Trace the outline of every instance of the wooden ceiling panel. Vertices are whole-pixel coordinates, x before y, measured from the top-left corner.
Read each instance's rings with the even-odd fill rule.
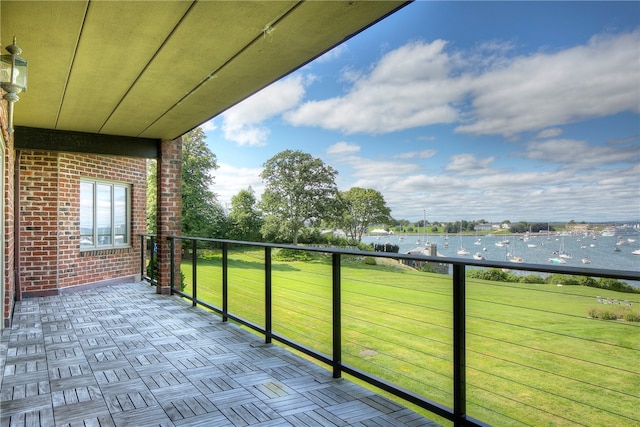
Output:
[[[141,135],[147,137],[168,132],[178,123],[190,123],[194,127],[221,113],[230,107],[324,53],[361,30],[363,21],[373,23],[398,8],[398,2],[329,2],[312,2],[301,3],[286,16],[273,25],[227,65],[216,73],[215,78],[208,81],[189,96],[188,102],[176,106],[159,121]]]
[[[141,118],[136,123],[130,122],[125,124],[127,133],[139,134],[160,119],[179,102],[190,111],[192,105],[188,99],[183,99],[211,74],[231,59],[249,43],[262,33],[264,27],[273,19],[283,14],[295,4],[289,1],[277,2],[253,2],[203,2],[195,4],[135,85],[106,125],[103,131],[109,133],[121,128],[126,118],[134,114]]]
[[[22,57],[29,61],[29,88],[15,106],[14,125],[21,126],[138,137],[171,139],[181,135],[284,76],[407,3],[403,1],[164,1],[86,1],[72,0],[42,1],[0,0],[0,42],[6,47],[14,35],[23,51]]]
[[[76,45],[82,26],[87,5],[86,1],[64,2],[38,1],[11,1],[1,0],[0,5],[0,34],[2,46],[2,54],[7,54],[5,47],[11,43],[14,35],[17,39],[17,45],[23,49],[22,57],[28,61],[28,88],[26,93],[20,96],[20,101],[15,104],[15,122],[25,126],[55,128],[57,116],[63,97],[68,76],[74,56]]]
[[[106,2],[90,2],[79,42],[59,120],[58,127],[62,129],[74,128],[81,131],[97,133],[142,72],[190,6],[188,2]]]

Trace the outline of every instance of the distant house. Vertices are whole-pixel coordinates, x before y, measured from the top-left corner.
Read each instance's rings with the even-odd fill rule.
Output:
[[[383,235],[389,235],[394,233],[391,231],[387,231],[383,229],[374,229],[369,232],[370,235],[378,236]]]

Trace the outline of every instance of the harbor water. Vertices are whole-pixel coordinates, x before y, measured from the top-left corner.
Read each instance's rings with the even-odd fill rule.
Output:
[[[447,257],[473,259],[474,253],[481,253],[486,260],[505,261],[513,257],[520,257],[525,263],[551,265],[551,259],[560,257],[558,252],[563,250],[565,255],[561,258],[566,262],[561,265],[585,268],[640,271],[640,256],[632,253],[640,249],[640,236],[592,236],[532,235],[527,237],[515,235],[490,235],[486,236],[464,235],[421,235],[409,234],[407,235],[369,236],[363,237],[363,243],[383,244],[388,243],[399,246],[399,253],[403,253],[419,247],[424,248],[425,242],[437,244],[438,255]],[[462,247],[468,251],[469,255],[458,255],[457,251]],[[501,243],[507,239],[509,243]]]

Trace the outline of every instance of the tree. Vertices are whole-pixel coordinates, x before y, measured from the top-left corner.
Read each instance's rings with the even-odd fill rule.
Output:
[[[242,190],[231,199],[231,210],[228,216],[230,228],[230,237],[237,240],[256,241],[260,239],[261,233],[262,219],[260,211],[257,208],[257,201],[253,190],[250,186],[247,190]]]
[[[214,183],[212,172],[218,168],[216,155],[206,146],[206,137],[201,128],[197,128],[182,136],[182,233],[187,236],[204,237],[226,237],[227,227],[224,209],[219,204],[211,187]]]
[[[344,229],[345,233],[355,239],[361,241],[362,235],[369,226],[374,224],[383,223],[391,221],[390,215],[391,211],[386,205],[383,195],[379,192],[373,189],[366,189],[357,187],[353,187],[347,191],[340,193],[340,200],[341,214],[338,221],[338,226]]]
[[[265,162],[263,171],[260,176],[266,184],[260,206],[267,216],[263,228],[263,237],[268,238],[283,239],[297,244],[299,231],[304,227],[305,221],[317,222],[334,207],[337,190],[335,182],[336,170],[319,159],[300,151],[286,150],[277,154]]]
[[[154,158],[147,161],[147,176],[146,199],[146,232],[152,234],[157,234],[157,162]]]

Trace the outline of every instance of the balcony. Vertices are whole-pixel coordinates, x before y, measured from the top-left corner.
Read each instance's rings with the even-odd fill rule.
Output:
[[[173,297],[160,295],[144,282],[25,300],[16,302],[13,327],[0,338],[0,425],[239,425],[572,425],[637,425],[640,393],[638,362],[640,323],[625,320],[613,321],[590,318],[590,308],[614,308],[631,311],[640,304],[640,295],[587,287],[492,282],[465,277],[468,268],[491,267],[639,281],[640,273],[374,253],[347,250],[180,237],[168,238],[175,261],[180,263],[183,279],[173,276]],[[402,266],[398,261],[431,262],[451,265],[452,275],[419,272]],[[142,249],[141,258],[143,273],[154,273],[148,265],[155,251]],[[153,248],[153,236],[142,236],[144,248]],[[297,261],[282,261],[283,253]]]
[[[222,320],[235,322],[261,336],[264,343],[278,342],[306,355],[330,370],[334,379],[347,376],[396,396],[401,404],[408,405],[438,423],[460,425],[637,425],[640,421],[636,408],[640,402],[637,361],[640,351],[640,294],[619,292],[607,287],[616,281],[640,281],[640,272],[610,270],[380,253],[172,236],[169,240],[173,262],[180,262],[181,280],[175,263],[172,293],[220,316]],[[467,276],[468,270],[482,267],[529,276],[520,283],[473,279]],[[402,264],[432,262],[449,268],[450,274],[427,273],[408,268]],[[145,267],[154,254],[149,250],[141,256],[142,272],[154,273]],[[553,284],[538,283],[538,276],[554,275]],[[575,285],[586,277],[590,286]]]
[[[278,346],[266,345],[255,335],[200,309],[194,309],[182,299],[158,295],[145,281],[50,297],[31,298],[16,303],[13,326],[3,331],[0,343],[0,426],[60,426],[64,425],[109,426],[188,426],[359,425],[363,424],[432,426],[436,424],[389,400],[346,380],[336,380],[324,369]]]

